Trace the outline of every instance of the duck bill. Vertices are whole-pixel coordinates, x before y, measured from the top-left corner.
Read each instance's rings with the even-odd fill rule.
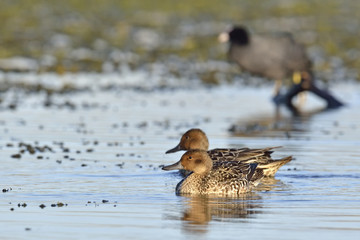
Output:
[[[182,149],[179,143],[177,146],[167,151],[166,150],[166,154],[171,153],[178,152],[176,151],[181,151]]]
[[[174,170],[179,170],[184,169],[184,168],[181,163],[181,161],[179,161],[171,165],[165,166],[161,169],[163,170],[167,170],[165,171]]]

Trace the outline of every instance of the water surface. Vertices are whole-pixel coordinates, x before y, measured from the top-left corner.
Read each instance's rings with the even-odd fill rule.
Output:
[[[308,238],[337,239],[342,238],[357,239],[360,233],[360,139],[359,84],[344,84],[333,86],[338,97],[348,103],[346,107],[332,111],[321,111],[324,104],[313,96],[309,96],[302,116],[294,117],[284,108],[277,114],[271,102],[271,85],[258,88],[241,86],[236,84],[210,88],[201,86],[154,89],[147,90],[122,86],[103,89],[80,91],[52,95],[51,100],[42,92],[33,93],[20,90],[10,90],[2,94],[0,125],[1,188],[0,209],[1,239],[147,239],[155,237],[177,239],[303,239]],[[177,161],[182,153],[165,155],[165,151],[175,146],[181,134],[192,127],[201,127],[208,135],[211,147],[252,147],[283,146],[272,155],[277,159],[291,154],[296,159],[280,169],[275,178],[264,181],[256,190],[238,199],[175,196],[174,187],[182,178],[175,172],[163,172],[159,166]],[[20,154],[21,158],[14,158],[14,154]],[[8,107],[12,102],[17,108]]]

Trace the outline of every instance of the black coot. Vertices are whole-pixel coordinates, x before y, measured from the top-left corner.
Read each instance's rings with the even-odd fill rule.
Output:
[[[294,96],[303,91],[310,91],[327,101],[328,108],[336,108],[344,105],[326,91],[320,89],[315,85],[312,72],[312,64],[306,53],[304,46],[296,42],[290,33],[262,34],[250,34],[244,26],[237,26],[230,31],[225,38],[230,44],[228,53],[229,59],[234,61],[244,70],[252,74],[279,81],[283,81],[289,79],[293,79],[293,85],[287,93],[281,96],[279,94],[279,88],[281,84],[276,85],[274,102],[278,104],[284,103],[289,107],[293,108],[291,101]],[[224,33],[219,36],[224,40]]]

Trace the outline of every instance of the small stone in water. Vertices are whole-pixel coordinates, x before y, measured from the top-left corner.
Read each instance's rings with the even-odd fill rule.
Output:
[[[13,158],[21,158],[21,154],[14,154],[10,156]]]

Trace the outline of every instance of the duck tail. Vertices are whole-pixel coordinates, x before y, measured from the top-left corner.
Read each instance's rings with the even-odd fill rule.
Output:
[[[264,176],[269,177],[273,177],[280,167],[281,167],[292,160],[292,156],[289,156],[281,159],[273,160],[272,162],[265,164],[261,164],[258,168],[262,169],[264,172]]]

